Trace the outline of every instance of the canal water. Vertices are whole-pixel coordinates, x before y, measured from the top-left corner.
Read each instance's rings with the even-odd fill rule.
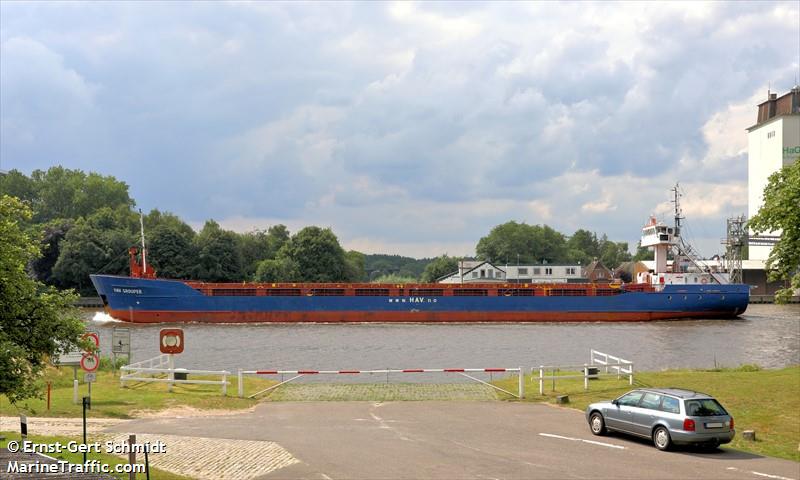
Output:
[[[800,305],[779,306],[753,304],[739,319],[669,321],[632,323],[453,324],[181,324],[146,325],[112,321],[102,312],[86,310],[84,316],[89,328],[100,333],[102,355],[109,356],[112,328],[130,327],[133,362],[159,355],[158,336],[160,328],[179,326],[185,331],[185,351],[175,359],[178,367],[199,369],[254,370],[426,368],[485,368],[575,364],[588,362],[590,348],[632,360],[637,370],[658,370],[668,368],[712,368],[716,366],[733,367],[743,364],[757,364],[768,369],[800,364]],[[432,376],[412,381],[442,381]]]

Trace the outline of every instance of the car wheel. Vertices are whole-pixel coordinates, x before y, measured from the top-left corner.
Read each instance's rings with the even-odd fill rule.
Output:
[[[656,448],[663,451],[669,450],[671,446],[671,439],[668,431],[664,426],[659,426],[654,430],[653,435],[653,441]]]
[[[603,435],[607,432],[602,414],[598,412],[594,412],[590,418],[590,428],[593,434],[599,436]]]

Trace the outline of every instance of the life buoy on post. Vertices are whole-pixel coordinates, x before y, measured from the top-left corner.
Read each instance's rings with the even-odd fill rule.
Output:
[[[708,279],[705,277],[704,276],[701,280],[702,285],[703,284],[707,284],[708,283]]]

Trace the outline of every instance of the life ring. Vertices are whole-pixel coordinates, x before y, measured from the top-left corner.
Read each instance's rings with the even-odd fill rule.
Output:
[[[708,283],[708,279],[704,277],[701,279],[701,283],[703,284],[707,284]]]

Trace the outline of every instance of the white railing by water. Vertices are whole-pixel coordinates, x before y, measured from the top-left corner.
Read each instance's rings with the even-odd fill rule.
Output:
[[[531,369],[531,380],[538,379],[540,395],[544,395],[544,383],[547,379],[552,382],[553,390],[555,390],[555,384],[557,379],[584,378],[584,390],[589,390],[589,380],[601,377],[616,376],[619,380],[623,374],[628,376],[628,383],[633,386],[633,371],[634,367],[633,362],[611,355],[606,354],[595,350],[590,350],[590,363],[585,363],[581,365],[540,365],[538,368],[538,378],[535,373],[536,367]],[[562,370],[577,371],[581,373],[569,373],[565,375],[555,375]],[[604,373],[598,372],[601,367],[605,369]],[[609,368],[613,371],[609,374]]]
[[[156,357],[121,367],[120,386],[124,387],[126,382],[146,382],[167,383],[170,392],[174,384],[196,384],[221,385],[222,395],[227,395],[227,387],[230,383],[227,379],[230,372],[223,370],[205,370],[174,368],[174,356],[169,354],[162,354]],[[219,375],[222,380],[205,380],[188,378],[188,375],[195,375],[214,376]],[[187,379],[175,379],[175,373],[187,375]]]

